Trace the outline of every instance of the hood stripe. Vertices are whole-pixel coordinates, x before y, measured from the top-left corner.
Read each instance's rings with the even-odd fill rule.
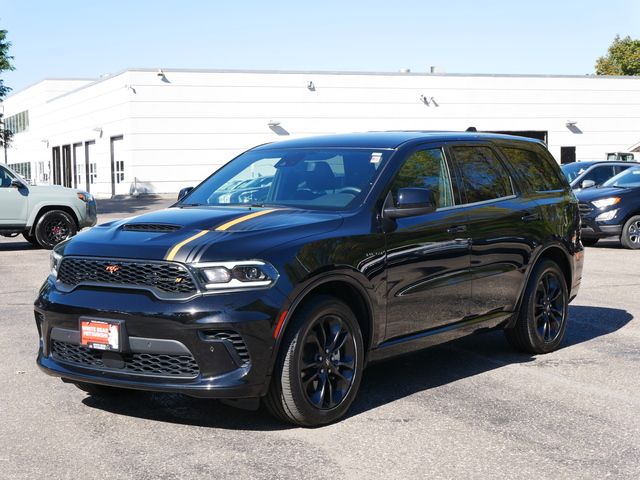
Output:
[[[237,218],[221,225],[215,228],[215,231],[225,231],[238,224],[257,217],[276,211],[276,209],[268,209],[254,212]],[[212,230],[203,230],[173,246],[164,259],[170,261],[174,260],[181,248],[191,242],[203,236]]]
[[[209,232],[211,230],[203,230],[175,245],[169,252],[165,258],[165,260],[170,261],[174,260],[175,257],[181,248],[185,245],[201,237]]]
[[[251,213],[240,217],[223,224],[214,229],[217,231],[225,231],[234,226],[245,221],[276,211],[275,209],[270,209],[266,210],[263,210]]]

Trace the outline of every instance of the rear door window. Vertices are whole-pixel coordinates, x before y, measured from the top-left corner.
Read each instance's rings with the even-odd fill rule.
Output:
[[[466,196],[466,203],[473,203],[493,200],[514,195],[512,183],[508,172],[491,148],[483,146],[457,146],[452,148],[460,175],[460,180]]]

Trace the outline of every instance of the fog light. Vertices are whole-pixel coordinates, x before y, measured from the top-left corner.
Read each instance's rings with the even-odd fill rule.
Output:
[[[618,209],[613,210],[602,213],[595,218],[596,222],[603,222],[608,221],[614,218],[618,211]]]

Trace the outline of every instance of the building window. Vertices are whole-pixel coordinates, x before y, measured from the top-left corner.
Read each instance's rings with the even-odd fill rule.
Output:
[[[23,162],[21,163],[9,164],[9,167],[19,174],[22,177],[27,180],[31,180],[31,162]]]
[[[116,161],[115,164],[115,177],[116,183],[120,183],[124,181],[124,161]]]
[[[96,183],[97,177],[97,163],[90,163],[89,166],[90,166],[89,173],[90,184],[92,184]]]
[[[29,129],[29,119],[28,110],[18,113],[6,118],[5,123],[5,128],[9,130],[14,134],[16,134]]]

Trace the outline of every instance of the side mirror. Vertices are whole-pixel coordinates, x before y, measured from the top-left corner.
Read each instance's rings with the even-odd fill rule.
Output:
[[[590,188],[596,185],[596,183],[592,180],[584,180],[581,184],[581,188],[583,189]]]
[[[436,210],[435,200],[432,191],[428,189],[422,188],[407,187],[398,189],[398,198],[395,206],[385,206],[384,211],[384,216],[390,219],[402,218],[422,215],[430,213]]]
[[[16,178],[12,180],[10,186],[19,189],[28,187],[21,181],[21,180]]]
[[[192,191],[194,187],[185,187],[180,190],[178,196],[178,202]]]

